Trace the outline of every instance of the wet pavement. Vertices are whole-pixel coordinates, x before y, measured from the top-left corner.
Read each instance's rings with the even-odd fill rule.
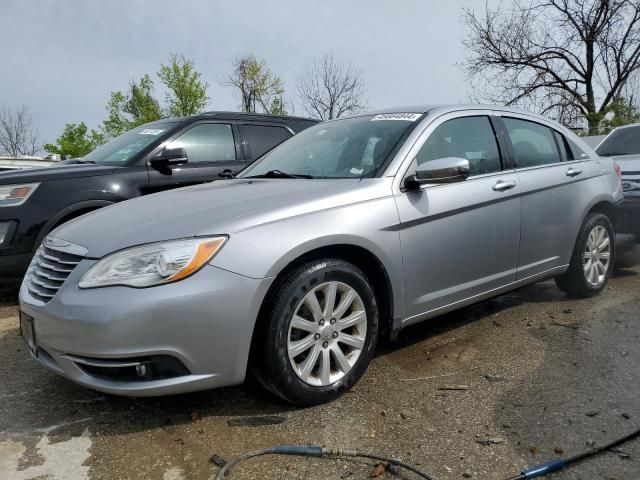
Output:
[[[640,268],[620,272],[601,296],[585,300],[569,300],[550,282],[537,284],[405,330],[397,341],[385,344],[360,382],[342,398],[332,404],[298,410],[275,399],[250,382],[244,386],[158,399],[119,398],[90,391],[48,372],[32,359],[18,334],[18,314],[14,296],[8,294],[0,299],[0,478],[4,480],[31,479],[210,479],[218,469],[211,461],[212,454],[228,459],[246,451],[278,444],[300,443],[380,452],[419,466],[437,479],[502,479],[517,474],[523,467],[564,455],[571,455],[640,428]],[[262,457],[234,469],[229,479],[367,479],[373,470],[372,463],[308,459]],[[640,478],[640,440],[549,478],[622,480]],[[283,423],[257,426],[229,426],[229,421],[256,416],[278,416]],[[389,472],[379,478],[393,478]]]

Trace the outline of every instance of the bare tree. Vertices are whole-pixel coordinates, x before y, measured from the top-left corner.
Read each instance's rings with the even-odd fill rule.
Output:
[[[313,66],[298,78],[297,90],[299,99],[306,112],[312,117],[322,120],[327,120],[340,117],[346,114],[356,113],[365,108],[365,98],[366,91],[361,70],[354,68],[351,64],[341,63],[335,60],[332,54],[325,54],[320,62],[314,62]]]
[[[13,157],[15,157],[35,154],[40,148],[38,129],[33,125],[32,118],[26,106],[18,108],[12,108],[7,106],[3,106],[0,110],[0,149],[5,153]]]
[[[286,114],[286,108],[284,98],[284,86],[282,80],[269,69],[264,60],[259,60],[253,54],[234,60],[234,70],[231,76],[226,81],[227,85],[237,88],[242,105],[242,112],[259,112],[277,114]]]
[[[465,10],[464,19],[471,32],[464,42],[470,53],[465,64],[466,70],[472,81],[480,81],[489,86],[482,96],[489,101],[528,107],[552,116],[571,127],[586,127],[595,132],[616,98],[621,96],[629,78],[640,69],[640,0],[512,0],[511,8],[492,10],[486,5],[484,15],[478,15],[471,9]]]

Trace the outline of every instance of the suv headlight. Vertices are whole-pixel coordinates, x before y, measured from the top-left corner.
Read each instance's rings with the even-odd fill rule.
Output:
[[[0,207],[9,206],[18,206],[23,204],[39,186],[39,183],[32,183],[28,184],[0,185]]]
[[[222,247],[227,239],[225,235],[214,237],[186,239],[149,244],[123,250],[109,255],[100,260],[86,272],[79,282],[79,287],[83,289],[118,285],[141,288],[154,286],[173,282],[186,278],[198,271],[211,260]]]

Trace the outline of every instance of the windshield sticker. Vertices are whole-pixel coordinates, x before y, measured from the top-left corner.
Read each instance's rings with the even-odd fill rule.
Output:
[[[354,167],[352,168],[351,168],[349,172],[352,174],[357,175],[361,175],[364,171],[364,169],[358,169]]]
[[[142,131],[138,133],[141,135],[151,135],[156,136],[163,132],[163,129],[145,129]]]
[[[409,121],[413,122],[420,118],[423,114],[415,113],[390,113],[388,114],[382,114],[374,116],[371,121],[396,120],[405,121]]]

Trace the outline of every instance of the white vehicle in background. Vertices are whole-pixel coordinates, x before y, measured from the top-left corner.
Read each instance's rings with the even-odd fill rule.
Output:
[[[635,245],[640,243],[640,124],[633,124],[614,129],[599,145],[596,150],[599,156],[612,157],[621,169],[624,200],[618,211],[616,228],[618,235],[617,239],[619,255],[617,265],[623,267],[640,262],[640,247]]]
[[[27,157],[21,157],[19,158],[7,156],[0,156],[0,173],[19,169],[34,168],[48,166],[57,163],[60,159],[55,155],[50,155],[44,158],[31,156]]]

